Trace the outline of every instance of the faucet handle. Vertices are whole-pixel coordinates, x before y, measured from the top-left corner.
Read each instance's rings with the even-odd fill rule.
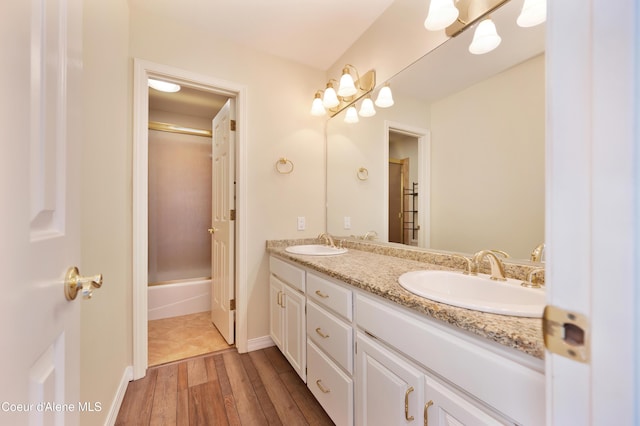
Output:
[[[533,281],[533,277],[537,274],[541,272],[544,272],[546,270],[543,268],[532,268],[527,275],[527,281],[525,282],[521,282],[521,286],[529,288],[540,288],[544,285],[538,282],[534,283]]]

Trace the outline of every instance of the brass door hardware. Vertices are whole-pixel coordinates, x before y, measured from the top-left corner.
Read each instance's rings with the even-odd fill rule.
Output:
[[[90,299],[92,296],[93,290],[101,287],[103,281],[102,274],[97,274],[99,275],[85,277],[80,275],[77,267],[71,267],[66,271],[65,280],[64,291],[66,299],[70,301],[75,299],[79,290],[81,290],[84,299]]]
[[[428,426],[428,411],[429,407],[433,405],[433,401],[431,400],[427,402],[424,407],[424,426]]]
[[[409,394],[414,391],[414,387],[409,387],[405,393],[405,420],[410,421],[414,420],[414,416],[409,416]]]
[[[547,305],[544,310],[543,317],[543,334],[545,347],[551,352],[574,360],[579,362],[586,363],[590,362],[590,329],[587,317],[581,314],[567,311],[551,305]]]
[[[219,230],[219,229],[212,227],[210,228],[208,228],[208,232],[212,235]]]

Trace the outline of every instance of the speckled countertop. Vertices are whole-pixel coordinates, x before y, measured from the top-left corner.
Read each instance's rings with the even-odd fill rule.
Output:
[[[398,277],[408,271],[428,269],[451,269],[443,264],[427,263],[394,255],[390,255],[361,250],[368,247],[359,246],[355,249],[347,244],[349,251],[345,254],[338,256],[319,256],[297,255],[286,252],[285,248],[290,245],[315,243],[308,240],[267,241],[267,250],[271,253],[332,277],[358,288],[377,295],[428,316],[498,343],[541,359],[545,356],[542,334],[541,319],[517,317],[485,313],[456,307],[413,295],[398,284]]]

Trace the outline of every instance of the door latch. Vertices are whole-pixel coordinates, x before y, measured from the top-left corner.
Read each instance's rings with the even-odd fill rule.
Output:
[[[590,362],[590,329],[587,316],[561,309],[551,305],[547,305],[544,310],[543,319],[543,334],[545,347],[552,353],[560,355],[579,362],[586,363]]]

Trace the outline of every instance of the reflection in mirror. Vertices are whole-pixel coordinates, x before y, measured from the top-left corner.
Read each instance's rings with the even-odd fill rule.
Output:
[[[395,105],[355,124],[345,124],[343,112],[328,121],[327,129],[327,231],[338,236],[361,235],[375,230],[380,241],[397,241],[426,248],[471,254],[482,249],[502,249],[514,258],[530,260],[531,251],[544,241],[544,103],[544,25],[521,29],[515,22],[524,1],[513,0],[491,15],[504,40],[499,48],[486,55],[472,55],[467,51],[474,31],[466,31],[445,43],[391,79]],[[391,212],[390,164],[408,157],[408,178],[402,177],[403,191],[400,214],[403,225],[400,235],[392,235],[390,228],[394,222],[399,230],[397,207]],[[408,154],[397,148],[397,134],[414,139],[417,153]],[[358,179],[357,170],[364,167],[368,170],[368,179]]]

